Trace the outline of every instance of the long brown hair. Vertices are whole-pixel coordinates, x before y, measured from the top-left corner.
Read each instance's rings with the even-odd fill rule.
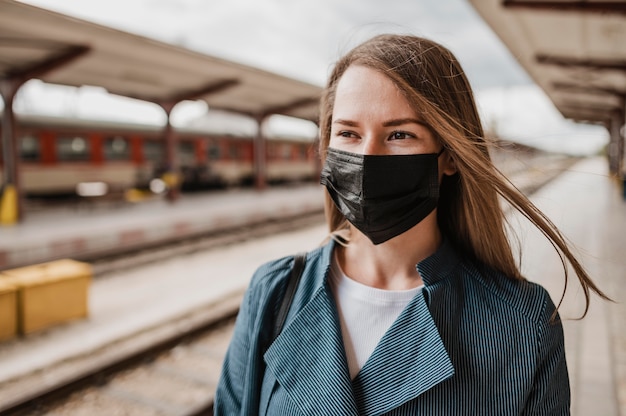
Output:
[[[329,142],[335,94],[338,81],[350,65],[361,65],[380,71],[393,81],[446,149],[455,163],[457,174],[445,176],[441,185],[438,209],[438,223],[442,231],[451,242],[469,256],[513,279],[523,279],[514,257],[505,228],[506,221],[499,196],[516,209],[541,231],[554,247],[564,267],[565,283],[562,302],[568,282],[567,262],[571,265],[583,289],[586,301],[583,318],[588,311],[590,290],[603,298],[609,299],[593,282],[570,250],[565,240],[555,225],[498,171],[492,163],[470,85],[458,61],[448,49],[428,39],[407,35],[379,35],[356,47],[338,61],[331,74],[321,100],[320,119],[320,156],[325,159]],[[347,221],[326,193],[326,217],[330,232],[336,232],[347,227]]]

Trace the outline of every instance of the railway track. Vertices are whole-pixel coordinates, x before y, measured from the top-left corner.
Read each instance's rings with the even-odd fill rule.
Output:
[[[35,409],[24,409],[33,414],[78,415],[170,415],[212,415],[214,394],[221,366],[232,331],[233,317],[216,323],[195,336],[187,335],[173,345],[166,345],[155,351],[145,353],[127,362],[123,370],[103,371],[83,383],[89,383],[93,385],[75,392],[59,403],[41,404]]]
[[[7,382],[0,386],[0,415],[191,415],[210,414],[215,387],[234,321],[243,293],[233,293],[231,296],[133,336],[86,356],[59,363],[52,368]],[[116,270],[126,270],[184,255],[213,249],[320,224],[323,220],[323,214],[318,212],[288,218],[280,221],[271,221],[164,245],[154,246],[140,250],[98,258],[92,261],[95,278],[107,278],[115,275]]]
[[[155,415],[211,415],[215,388],[219,375],[222,361],[232,333],[234,319],[243,293],[236,293],[214,305],[210,305],[174,322],[170,322],[117,344],[109,351],[101,352],[99,357],[83,357],[84,361],[92,364],[72,363],[82,369],[71,376],[62,376],[69,371],[62,362],[59,368],[47,369],[45,373],[21,380],[12,388],[17,391],[26,386],[47,376],[58,379],[47,387],[32,390],[33,392],[4,404],[0,401],[0,415],[49,415],[62,416],[85,415],[130,415],[134,416]],[[122,268],[136,267],[169,257],[200,251],[300,228],[319,223],[322,219],[321,213],[267,223],[219,234],[201,237],[171,245],[165,245],[131,253],[100,258],[93,261],[96,276],[103,276]],[[574,159],[554,160],[553,165],[511,176],[511,181],[528,195],[558,176],[559,172],[570,167]]]
[[[81,260],[88,261],[92,264],[94,276],[97,277],[113,273],[117,270],[127,269],[161,261],[168,258],[219,248],[270,235],[302,228],[324,222],[323,212],[319,211],[291,217],[278,221],[269,221],[212,233],[183,240],[145,247],[135,250],[103,256],[79,258]]]
[[[60,363],[43,371],[15,381],[13,386],[4,386],[5,400],[0,406],[0,415],[56,415],[60,416],[97,415],[167,416],[172,415],[211,415],[215,389],[223,360],[231,335],[242,293],[237,293],[217,303],[194,312],[185,317],[142,332],[88,356]],[[16,400],[7,397],[7,392],[28,391]],[[33,388],[35,382],[39,387]]]
[[[213,395],[222,360],[230,337],[229,333],[243,293],[234,293],[229,297],[126,339],[116,342],[111,346],[86,357],[78,357],[40,372],[13,380],[0,387],[0,415],[96,415],[100,414],[147,415],[182,415],[211,414]],[[323,214],[318,212],[288,218],[281,221],[271,221],[198,237],[173,244],[154,246],[140,250],[93,259],[94,278],[105,278],[115,275],[115,271],[137,267],[196,252],[205,252],[209,250],[320,224],[323,220]],[[176,397],[170,404],[166,397]]]

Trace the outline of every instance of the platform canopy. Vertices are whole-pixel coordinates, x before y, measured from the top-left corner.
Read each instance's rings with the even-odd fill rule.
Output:
[[[554,1],[534,0],[468,0],[499,37],[539,86],[544,90],[565,118],[607,125],[616,114],[623,119],[625,113],[626,85],[626,0],[601,1],[597,0],[558,0]]]
[[[209,107],[260,117],[271,114],[278,114],[316,121],[321,88],[304,82],[132,34],[120,31],[11,0],[0,0],[0,79],[21,77],[38,78],[49,83],[76,86],[86,85],[103,87],[110,93],[168,105],[187,99],[200,99],[206,101]]]

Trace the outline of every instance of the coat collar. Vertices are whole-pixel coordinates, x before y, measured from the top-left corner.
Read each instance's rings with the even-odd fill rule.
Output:
[[[460,261],[459,257],[451,242],[444,236],[442,243],[436,251],[435,253],[423,260],[416,266],[426,288],[432,286],[448,277]]]
[[[416,295],[383,337],[370,358],[354,380],[350,379],[336,306],[326,282],[331,258],[335,242],[331,242],[309,256],[303,278],[283,330],[266,352],[264,356],[267,366],[287,393],[305,414],[380,415],[416,397],[452,376],[454,369],[424,298],[427,293]],[[457,259],[451,246],[445,241],[438,251],[417,266],[427,289],[450,273]]]
[[[423,294],[419,293],[407,306],[383,337],[361,370],[353,381],[353,389],[359,408],[359,415],[378,415],[383,414],[413,399],[454,375],[454,368],[426,304]]]
[[[444,236],[443,242],[435,253],[418,263],[416,267],[424,283],[424,289],[423,293],[428,306],[431,307],[431,299],[437,288],[442,286],[440,284],[446,281],[457,267],[460,261],[460,258],[450,241]]]
[[[299,406],[303,414],[337,414],[349,416],[357,416],[358,412],[352,391],[342,338],[338,323],[336,308],[332,297],[324,286],[316,291],[309,303],[300,310],[295,317],[284,329],[268,349],[264,356],[267,367],[273,374],[295,404]]]

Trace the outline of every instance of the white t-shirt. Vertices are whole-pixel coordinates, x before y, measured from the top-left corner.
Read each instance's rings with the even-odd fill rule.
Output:
[[[333,255],[329,279],[329,285],[333,293],[339,314],[342,334],[351,378],[355,377],[372,353],[382,337],[407,305],[422,289],[424,285],[407,290],[385,290],[371,287],[360,283],[346,276],[341,269],[335,255]]]

